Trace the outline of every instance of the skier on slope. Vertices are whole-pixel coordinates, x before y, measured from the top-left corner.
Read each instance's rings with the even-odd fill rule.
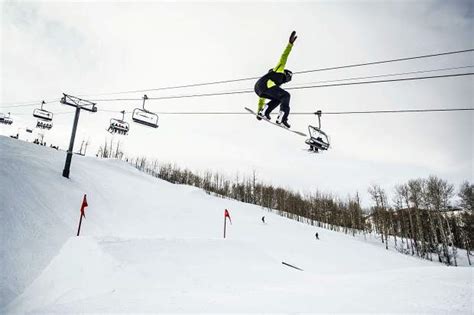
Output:
[[[277,66],[271,70],[257,81],[254,89],[256,94],[260,97],[258,105],[258,112],[257,119],[260,120],[263,118],[270,120],[270,113],[280,104],[280,112],[276,122],[278,124],[283,124],[285,127],[290,128],[288,121],[288,117],[290,110],[289,104],[290,102],[290,94],[279,86],[292,80],[292,71],[285,69],[285,67],[287,60],[297,36],[294,30],[289,38],[289,42],[284,51]],[[265,103],[265,99],[271,99],[266,105]]]

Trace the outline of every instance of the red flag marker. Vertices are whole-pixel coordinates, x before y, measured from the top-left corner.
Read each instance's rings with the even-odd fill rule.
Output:
[[[225,209],[224,216],[224,239],[226,236],[226,223],[228,217],[230,222],[232,225],[231,218],[227,209]]]
[[[85,193],[81,207],[81,217],[82,215],[85,219],[85,209],[88,205],[86,197],[86,195]]]
[[[84,217],[85,219],[85,209],[88,205],[86,197],[86,194],[84,194],[84,195],[80,211],[81,214],[80,215],[79,225],[78,227],[77,236],[79,236],[82,222],[82,218]]]
[[[228,217],[231,224],[232,224],[231,219],[231,218],[227,209],[225,209],[225,215],[224,213],[226,219]]]

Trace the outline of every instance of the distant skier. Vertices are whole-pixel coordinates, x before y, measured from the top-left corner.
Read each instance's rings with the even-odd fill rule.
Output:
[[[261,216],[263,217],[261,219],[264,224],[265,222],[265,216]]]
[[[319,236],[317,231],[315,234],[316,239],[319,240]]]
[[[272,69],[257,81],[254,89],[256,94],[260,97],[258,105],[258,114],[257,119],[260,120],[263,118],[270,120],[270,113],[280,104],[280,112],[276,122],[278,124],[283,124],[286,128],[290,128],[290,124],[288,122],[288,118],[290,111],[290,94],[279,86],[292,80],[292,71],[285,69],[285,67],[287,60],[297,36],[295,30],[290,34],[289,42],[284,51],[277,66]],[[265,99],[271,100],[265,105]]]

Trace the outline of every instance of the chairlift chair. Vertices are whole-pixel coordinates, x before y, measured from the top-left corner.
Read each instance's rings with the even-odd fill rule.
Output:
[[[45,101],[43,100],[41,104],[41,108],[34,109],[33,114],[34,117],[38,118],[36,126],[38,128],[50,130],[53,126],[52,122],[53,118],[53,113],[48,111],[42,108],[44,107]]]
[[[132,120],[137,123],[147,126],[155,128],[159,127],[158,126],[158,115],[145,109],[144,104],[145,106],[145,102],[148,98],[146,94],[143,97],[143,102],[142,109],[138,108],[135,108],[132,113]]]
[[[106,130],[112,133],[118,133],[123,135],[127,135],[129,131],[130,128],[128,123],[124,121],[124,119],[125,111],[123,110],[121,111],[122,115],[122,119],[116,119],[114,118],[110,119],[110,124],[108,129]]]
[[[304,142],[309,145],[309,151],[314,153],[318,153],[320,151],[326,151],[330,147],[330,143],[328,135],[323,131],[321,129],[321,117],[322,113],[319,109],[318,111],[314,113],[318,116],[318,127],[310,125],[308,127],[310,138]]]
[[[40,119],[38,119],[37,122],[36,126],[37,128],[50,130],[51,129],[53,125],[52,121],[48,121]]]
[[[11,125],[13,123],[13,119],[10,117],[10,113],[8,113],[8,116],[2,113],[0,113],[0,123],[8,125]]]
[[[34,117],[47,121],[52,121],[53,119],[53,113],[43,109],[43,105],[45,104],[45,101],[42,101],[41,106],[41,108],[34,109],[33,114]]]

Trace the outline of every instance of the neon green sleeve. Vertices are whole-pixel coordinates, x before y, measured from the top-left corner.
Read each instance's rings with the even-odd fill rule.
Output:
[[[285,68],[286,63],[289,55],[292,49],[293,45],[290,43],[288,43],[282,55],[278,64],[273,70],[276,72],[283,73]]]

